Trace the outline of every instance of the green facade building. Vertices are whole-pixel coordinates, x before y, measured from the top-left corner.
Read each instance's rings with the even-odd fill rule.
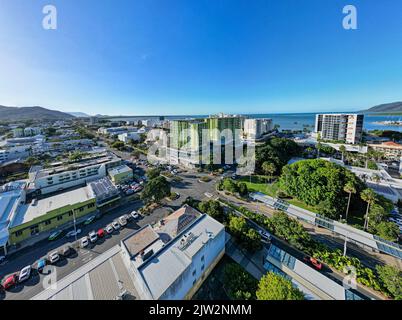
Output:
[[[234,148],[234,142],[241,131],[243,118],[235,116],[213,116],[204,119],[178,120],[174,120],[170,122],[170,157],[179,163],[192,166],[197,166],[202,164],[202,147],[209,147],[212,154],[212,151],[211,143],[218,147],[220,147],[224,144],[230,143]],[[225,130],[230,130],[231,135],[230,137],[230,141],[225,140],[221,137],[226,134]],[[204,140],[204,133],[209,142]],[[226,146],[223,146],[223,153]],[[187,159],[191,155],[191,160]],[[183,147],[187,145],[187,149]]]
[[[20,204],[9,226],[9,244],[16,244],[31,237],[43,232],[49,232],[54,230],[61,226],[72,222],[75,216],[76,220],[96,211],[96,199],[89,187],[84,187],[57,195],[38,200],[34,200],[28,204]]]

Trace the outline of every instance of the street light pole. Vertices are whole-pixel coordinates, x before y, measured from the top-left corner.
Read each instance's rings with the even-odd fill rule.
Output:
[[[347,248],[347,244],[348,238],[346,234],[345,238],[344,247],[343,256],[346,257]]]
[[[75,209],[73,209],[73,214],[74,230],[75,237],[76,243],[78,239],[77,239],[76,224]]]

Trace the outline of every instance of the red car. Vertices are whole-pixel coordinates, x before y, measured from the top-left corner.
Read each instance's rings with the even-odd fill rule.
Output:
[[[306,262],[316,269],[320,271],[322,268],[322,263],[316,259],[312,257],[305,257],[304,260]]]
[[[14,286],[17,282],[17,274],[12,274],[3,280],[2,285],[5,290],[7,290]]]
[[[104,237],[105,236],[105,232],[104,229],[99,229],[97,232],[97,236],[100,238]]]

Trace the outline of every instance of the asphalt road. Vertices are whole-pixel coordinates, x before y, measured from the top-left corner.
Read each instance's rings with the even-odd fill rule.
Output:
[[[207,183],[199,182],[199,174],[193,173],[185,173],[178,175],[184,180],[172,183],[172,191],[179,193],[180,197],[173,201],[165,201],[163,206],[155,210],[151,215],[143,217],[140,221],[130,222],[126,227],[111,235],[99,240],[96,244],[84,249],[79,249],[69,257],[58,262],[55,266],[57,277],[57,281],[61,279],[119,243],[124,238],[128,235],[146,224],[154,224],[174,210],[180,208],[186,197],[190,196],[201,201],[206,198],[205,193],[213,193],[216,177]],[[40,258],[45,257],[50,253],[67,244],[71,244],[76,240],[64,237],[63,238],[50,242],[46,240],[39,242],[33,246],[22,250],[12,256],[4,263],[0,267],[0,279],[7,275],[17,272],[27,265],[34,265]],[[23,283],[17,285],[9,291],[0,294],[0,299],[21,300],[30,299],[44,289],[43,282],[56,273],[43,275],[34,270],[30,279]],[[78,226],[83,231],[79,234],[78,239],[86,235],[93,230],[95,231],[104,227],[120,216],[139,209],[142,205],[142,201],[137,201],[125,205],[116,209],[111,212],[104,215],[98,220],[87,226]]]

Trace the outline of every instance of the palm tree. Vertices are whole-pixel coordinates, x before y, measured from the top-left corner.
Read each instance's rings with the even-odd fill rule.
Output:
[[[372,205],[376,200],[376,196],[375,192],[371,189],[366,189],[361,192],[361,199],[366,202],[367,202],[367,208],[365,217],[364,228],[366,231],[368,228],[368,217],[370,205]]]
[[[346,221],[347,223],[349,209],[350,205],[351,197],[352,194],[356,194],[357,191],[355,186],[353,182],[350,181],[346,183],[344,187],[344,191],[349,194],[347,207],[346,214]]]
[[[346,147],[343,145],[341,145],[339,149],[340,153],[341,151],[342,158],[342,162],[344,162],[346,150]]]

